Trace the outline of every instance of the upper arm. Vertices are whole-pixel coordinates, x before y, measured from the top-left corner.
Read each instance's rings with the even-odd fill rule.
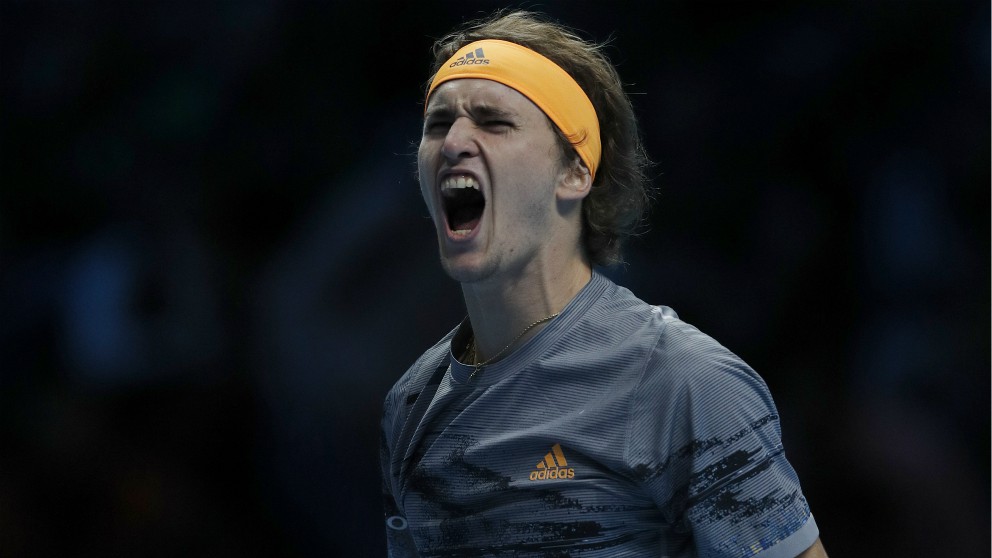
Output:
[[[659,351],[653,367],[659,380],[647,378],[638,394],[630,437],[634,464],[647,463],[635,470],[644,471],[644,485],[668,520],[690,533],[700,556],[718,556],[757,552],[777,547],[770,555],[795,557],[805,549],[815,550],[818,532],[796,474],[783,453],[778,413],[764,382],[749,367],[732,354],[689,330],[692,338],[678,346],[676,335],[688,336],[684,330],[670,333],[665,351]]]
[[[387,519],[386,536],[388,558],[417,558],[418,554],[407,523],[404,519],[402,523],[396,521],[391,522]]]
[[[380,459],[383,507],[385,522],[387,554],[391,558],[417,558],[416,549],[408,527],[408,523],[400,509],[393,493],[393,488],[391,467],[392,459],[392,443],[395,435],[393,422],[395,417],[397,393],[403,393],[392,389],[384,401],[383,414],[381,425],[380,452]]]
[[[828,558],[821,541],[818,537],[813,545],[805,551],[796,558]]]

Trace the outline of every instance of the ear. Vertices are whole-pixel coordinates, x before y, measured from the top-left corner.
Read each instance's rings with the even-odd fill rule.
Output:
[[[590,192],[592,183],[592,178],[588,168],[577,156],[568,167],[563,171],[556,190],[556,196],[561,201],[579,201],[585,198]]]

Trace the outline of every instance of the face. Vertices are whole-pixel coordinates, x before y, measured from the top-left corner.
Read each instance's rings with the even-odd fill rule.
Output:
[[[435,89],[429,101],[418,156],[420,186],[436,227],[442,263],[450,276],[463,283],[497,278],[502,274],[520,274],[551,250],[547,241],[561,221],[556,218],[556,189],[566,172],[557,138],[550,122],[541,110],[522,94],[500,83],[481,79],[460,79],[447,82]]]

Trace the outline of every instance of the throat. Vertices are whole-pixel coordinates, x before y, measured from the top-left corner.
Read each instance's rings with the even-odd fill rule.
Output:
[[[449,222],[451,230],[458,233],[466,233],[470,232],[476,228],[481,220],[481,208],[477,209],[473,207],[466,206],[453,211],[449,214]]]
[[[479,225],[485,209],[485,198],[476,190],[469,188],[464,188],[447,193],[444,199],[444,207],[448,225],[451,231],[460,234],[466,234],[471,232]]]

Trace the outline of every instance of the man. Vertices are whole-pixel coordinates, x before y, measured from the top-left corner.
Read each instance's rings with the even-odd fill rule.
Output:
[[[532,14],[516,12],[476,23],[437,42],[418,160],[420,186],[438,234],[441,261],[448,274],[461,283],[469,317],[424,354],[396,384],[385,400],[382,457],[388,545],[391,556],[805,556],[824,556],[815,524],[793,470],[783,454],[777,413],[763,381],[740,359],[663,307],[647,305],[593,269],[618,260],[620,244],[640,219],[647,202],[644,162],[633,112],[615,71],[597,47]]]

